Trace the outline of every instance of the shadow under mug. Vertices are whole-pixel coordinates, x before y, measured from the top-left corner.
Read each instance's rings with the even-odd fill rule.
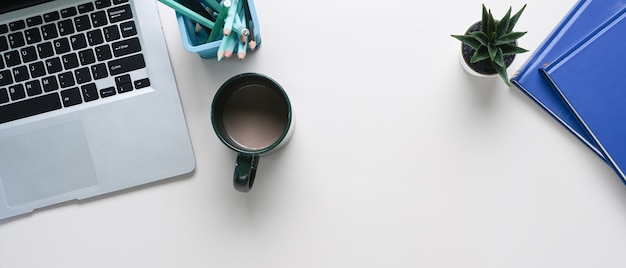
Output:
[[[250,191],[254,183],[260,156],[274,152],[286,144],[293,133],[295,122],[290,102],[286,93],[280,85],[269,77],[256,73],[244,73],[235,76],[226,81],[217,91],[212,103],[211,112],[212,125],[219,139],[228,147],[237,152],[233,181],[234,188],[239,191],[244,192]]]

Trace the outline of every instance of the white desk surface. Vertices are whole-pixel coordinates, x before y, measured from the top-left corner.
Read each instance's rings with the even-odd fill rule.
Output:
[[[54,206],[30,215],[0,223],[0,268],[33,267],[462,267],[626,267],[626,189],[612,169],[518,89],[506,87],[498,78],[476,78],[468,75],[458,63],[459,42],[449,34],[460,34],[481,15],[481,1],[312,1],[256,0],[263,45],[244,60],[204,60],[183,49],[173,11],[159,3],[165,33],[197,159],[197,169],[192,174],[106,196]],[[278,153],[261,159],[255,188],[248,195],[234,191],[231,179],[235,155],[219,142],[210,124],[210,104],[217,87],[232,75],[250,71],[266,74],[280,83],[290,95],[297,117],[297,128],[289,144]],[[520,40],[520,46],[534,51],[576,1],[526,0],[528,6],[515,29],[529,33]],[[511,4],[515,12],[525,2],[488,0],[484,3],[500,18]],[[514,73],[529,57],[530,53],[520,54],[508,72]]]

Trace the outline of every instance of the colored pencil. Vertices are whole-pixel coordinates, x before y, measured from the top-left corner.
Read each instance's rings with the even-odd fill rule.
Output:
[[[242,8],[237,13],[233,25],[232,32],[236,33],[239,37],[240,38],[240,42],[246,42],[248,36],[250,32],[246,27],[246,23],[245,16]]]
[[[221,8],[220,2],[219,4],[216,0],[200,0],[201,3],[208,7],[213,11],[216,12],[220,12]],[[198,0],[193,0],[196,1]]]
[[[214,27],[214,23],[208,19],[197,13],[188,8],[173,0],[157,0],[160,2],[166,5],[175,10],[183,15],[188,17],[202,25],[208,27],[209,29],[213,29]]]
[[[232,2],[231,8],[230,8],[228,12],[228,16],[226,17],[223,30],[223,34],[226,36],[230,35],[234,21],[237,11],[240,7],[241,0],[231,0]]]
[[[250,8],[249,4],[247,0],[240,0],[243,1],[243,6],[245,14],[246,24],[247,29],[251,32],[248,38],[248,46],[251,50],[255,50],[257,45],[254,28],[255,28],[255,26],[251,15]]]
[[[234,51],[237,46],[237,37],[236,35],[231,35],[226,37],[224,37],[228,40],[225,48],[224,55],[226,58],[230,58],[232,55]]]
[[[216,41],[222,31],[221,30],[224,26],[225,19],[227,16],[232,5],[232,4],[231,0],[226,0],[222,1],[218,16],[214,25],[216,30],[211,32],[211,33],[206,41],[211,42]]]

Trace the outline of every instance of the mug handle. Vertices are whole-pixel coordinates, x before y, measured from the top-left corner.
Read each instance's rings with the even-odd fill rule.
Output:
[[[257,168],[260,156],[258,155],[248,155],[239,153],[236,160],[234,175],[233,180],[233,184],[235,189],[241,192],[249,192],[251,189],[254,183]]]

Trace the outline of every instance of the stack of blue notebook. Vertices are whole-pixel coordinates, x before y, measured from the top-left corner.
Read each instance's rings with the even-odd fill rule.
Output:
[[[625,183],[626,157],[626,0],[579,0],[543,43],[535,50],[528,60],[510,81],[523,91],[580,139],[585,144],[614,168],[621,180]]]

